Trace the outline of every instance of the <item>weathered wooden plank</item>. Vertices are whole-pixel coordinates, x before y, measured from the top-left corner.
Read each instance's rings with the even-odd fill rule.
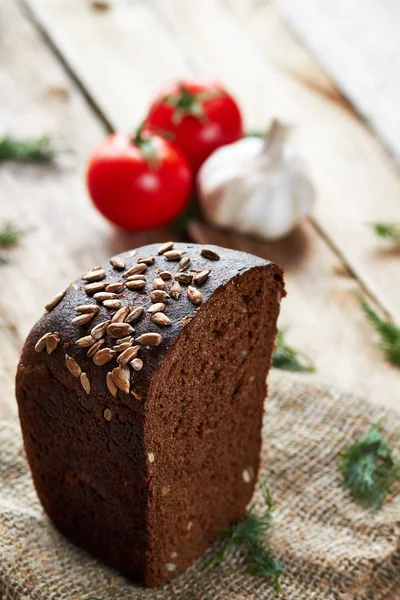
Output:
[[[400,6],[396,0],[381,2],[377,0],[325,0],[321,2],[317,0],[305,0],[300,3],[295,0],[278,0],[277,4],[292,29],[304,40],[318,60],[327,70],[371,125],[400,163],[400,117],[398,108],[400,93],[400,63],[399,58],[400,46],[398,33],[400,25]]]
[[[151,95],[155,92],[162,82],[189,72],[189,68],[185,59],[176,49],[174,41],[147,3],[137,2],[120,2],[112,4],[113,8],[109,10],[93,10],[89,1],[73,0],[55,0],[35,2],[27,2],[23,1],[61,54],[66,63],[71,66],[75,75],[83,84],[88,93],[92,96],[106,118],[117,129],[130,131],[143,119]],[[116,99],[118,99],[118,107],[116,111]]]
[[[1,266],[0,323],[0,376],[2,395],[0,401],[0,417],[15,414],[14,379],[16,366],[24,338],[33,324],[43,312],[44,304],[87,268],[113,254],[137,245],[145,237],[122,234],[107,224],[92,207],[86,194],[83,170],[86,158],[94,146],[104,137],[105,129],[89,109],[86,101],[32,26],[21,14],[14,1],[0,3],[0,135],[7,131],[19,135],[35,135],[45,133],[60,135],[73,153],[62,166],[39,166],[8,164],[0,166],[0,223],[10,219],[27,231],[19,248],[8,251],[9,265]]]
[[[335,103],[314,90],[308,82],[312,77],[313,70],[304,77],[306,83],[277,68],[257,48],[251,38],[242,31],[242,25],[221,8],[216,0],[189,3],[178,0],[156,0],[157,7],[171,27],[171,32],[180,42],[185,50],[195,55],[202,71],[224,80],[240,100],[251,127],[261,127],[273,114],[295,124],[299,144],[310,165],[319,195],[319,200],[315,213],[317,222],[334,247],[338,248],[353,272],[385,309],[400,323],[400,282],[398,254],[380,251],[380,244],[376,242],[365,223],[380,220],[399,221],[400,177],[395,166],[378,142],[359,119],[340,103]],[[32,0],[41,5],[45,0]]]
[[[221,6],[231,12],[235,19],[240,22],[241,27],[250,34],[253,40],[264,57],[279,71],[287,74],[297,80],[306,84],[309,88],[354,113],[354,109],[331,79],[317,62],[310,56],[310,52],[292,32],[287,26],[278,10],[274,0],[245,0],[239,3],[234,0],[218,0]]]

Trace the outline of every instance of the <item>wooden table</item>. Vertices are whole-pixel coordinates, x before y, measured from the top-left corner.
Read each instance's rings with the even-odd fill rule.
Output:
[[[1,268],[2,288],[0,299],[1,339],[1,417],[16,414],[13,384],[15,370],[22,343],[30,327],[42,313],[45,302],[77,275],[110,255],[146,241],[165,239],[164,231],[132,236],[115,230],[98,215],[89,203],[84,182],[85,160],[109,129],[131,130],[143,116],[150,98],[164,80],[195,72],[220,78],[241,101],[249,128],[262,128],[274,114],[296,125],[299,144],[310,165],[319,196],[314,217],[284,243],[268,245],[217,232],[197,223],[191,229],[192,238],[244,249],[278,261],[286,270],[288,296],[283,304],[280,326],[287,328],[288,341],[308,353],[316,362],[317,372],[310,377],[359,393],[390,407],[400,409],[400,370],[387,363],[378,347],[376,336],[360,311],[359,296],[366,297],[380,313],[400,323],[400,253],[392,247],[376,240],[365,223],[378,220],[400,221],[400,176],[393,162],[343,96],[289,32],[272,2],[249,2],[239,5],[232,0],[206,0],[190,2],[183,0],[114,0],[111,10],[93,10],[88,0],[10,0],[0,5],[0,131],[23,135],[50,133],[61,137],[74,154],[57,166],[42,166],[7,164],[0,167],[0,220],[13,220],[28,231],[21,246],[10,252],[10,263]]]
[[[110,129],[130,130],[142,119],[151,96],[165,80],[195,73],[216,77],[226,84],[242,103],[248,128],[263,128],[273,115],[295,124],[299,143],[309,163],[319,195],[315,216],[285,242],[272,245],[251,241],[194,224],[190,231],[193,239],[242,249],[273,259],[285,267],[288,295],[283,304],[279,326],[287,328],[288,341],[314,358],[318,371],[305,377],[329,383],[366,396],[376,402],[400,410],[400,370],[385,361],[374,334],[360,310],[359,297],[364,297],[383,315],[400,324],[400,251],[375,239],[365,224],[376,220],[400,221],[400,175],[392,160],[355,111],[282,22],[274,3],[226,0],[114,0],[111,10],[94,10],[87,0],[8,0],[0,3],[0,134],[7,132],[23,136],[50,133],[61,137],[74,153],[60,164],[43,166],[7,164],[0,166],[0,221],[12,220],[28,231],[19,247],[9,252],[10,263],[1,268],[0,320],[1,336],[0,348],[1,417],[15,416],[14,375],[24,338],[50,298],[88,268],[111,255],[148,241],[165,241],[165,231],[132,236],[115,230],[97,214],[88,200],[84,182],[85,161],[90,153]]]

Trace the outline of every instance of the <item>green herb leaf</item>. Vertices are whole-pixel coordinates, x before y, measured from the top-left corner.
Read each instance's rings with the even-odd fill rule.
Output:
[[[315,366],[309,357],[305,354],[287,345],[285,341],[285,334],[284,330],[278,330],[275,343],[275,350],[272,357],[272,366],[279,369],[294,372],[315,372]]]
[[[381,340],[381,348],[385,353],[388,361],[397,366],[400,366],[400,329],[392,322],[381,319],[373,309],[362,298],[360,302],[364,313],[368,320],[380,336]]]
[[[12,246],[19,242],[20,238],[25,232],[17,228],[10,222],[6,222],[0,229],[0,247],[5,248]]]
[[[285,568],[284,563],[274,558],[270,550],[271,549],[266,549],[260,546],[253,546],[250,552],[248,569],[247,569],[250,574],[258,576],[271,578],[277,595],[281,595],[281,588],[279,579]]]
[[[205,564],[204,569],[206,571],[219,564],[223,557],[233,548],[241,545],[246,547],[248,551],[247,563],[247,569],[249,573],[260,576],[272,578],[277,595],[281,593],[279,578],[284,570],[284,564],[273,558],[272,554],[269,548],[264,547],[264,538],[266,533],[271,527],[273,511],[275,506],[270,492],[266,487],[263,491],[263,496],[265,503],[265,509],[261,515],[255,514],[255,507],[252,505],[246,515],[236,524],[226,529],[220,534],[221,546],[212,559]]]
[[[378,222],[376,223],[369,223],[370,226],[378,237],[390,240],[400,244],[400,224],[388,223],[384,223]]]
[[[54,159],[56,152],[53,142],[50,137],[46,136],[34,139],[17,139],[10,136],[6,136],[0,139],[0,162],[7,161],[30,162],[38,162],[40,163],[52,161]]]
[[[6,222],[0,229],[0,247],[4,248],[8,248],[15,245],[19,242],[20,238],[25,232],[16,228],[11,222]],[[0,254],[0,265],[4,265],[8,262],[6,257]]]
[[[338,471],[343,474],[343,485],[350,490],[354,498],[358,500],[363,506],[378,510],[382,505],[386,497],[391,491],[391,487],[395,481],[400,480],[400,462],[394,457],[393,452],[387,441],[381,434],[380,430],[381,426],[378,421],[369,431],[348,447],[338,456]]]

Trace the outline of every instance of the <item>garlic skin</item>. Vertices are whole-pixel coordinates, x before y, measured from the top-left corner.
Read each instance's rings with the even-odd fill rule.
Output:
[[[197,179],[201,206],[208,221],[216,226],[246,234],[251,234],[266,240],[276,240],[288,235],[301,220],[309,215],[315,201],[315,191],[302,159],[293,153],[286,142],[287,135],[289,128],[275,120],[266,134],[265,138],[248,137],[218,149],[206,160],[200,169]]]

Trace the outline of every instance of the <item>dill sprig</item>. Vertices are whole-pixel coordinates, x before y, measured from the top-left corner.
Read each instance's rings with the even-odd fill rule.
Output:
[[[273,557],[271,550],[263,545],[265,534],[271,527],[273,511],[275,506],[270,491],[266,488],[262,491],[265,504],[265,509],[261,515],[256,515],[254,505],[252,505],[247,513],[237,524],[233,525],[221,532],[220,536],[221,546],[212,559],[209,560],[204,567],[205,572],[221,562],[225,554],[238,545],[246,547],[248,551],[247,562],[247,569],[250,574],[271,578],[277,594],[281,593],[279,579],[284,569],[284,564]]]
[[[17,228],[10,222],[6,222],[0,229],[0,248],[8,248],[17,244],[22,236],[25,232]],[[3,265],[7,263],[7,258],[0,254],[0,265]]]
[[[279,369],[294,372],[315,372],[315,366],[309,357],[302,352],[286,344],[284,330],[278,330],[275,343],[275,350],[272,357],[272,366]]]
[[[355,442],[346,448],[338,457],[338,471],[343,474],[343,484],[350,490],[353,497],[359,501],[363,506],[377,510],[381,507],[387,495],[391,493],[391,487],[395,481],[400,480],[400,462],[394,457],[393,452],[387,441],[380,433],[381,425],[378,421],[367,433],[363,435]]]
[[[382,349],[385,353],[388,361],[397,366],[400,366],[400,329],[392,322],[381,319],[373,309],[369,306],[365,300],[361,299],[360,301],[363,312],[380,337],[381,342],[380,343]]]
[[[52,139],[48,136],[44,136],[37,138],[22,138],[18,139],[11,136],[5,136],[0,139],[0,163],[6,161],[29,162],[36,162],[40,163],[52,161],[56,155],[56,151]]]
[[[14,226],[11,222],[6,222],[0,229],[0,247],[7,248],[16,244],[20,239],[20,238],[24,233],[24,231],[20,230]]]
[[[377,223],[369,223],[370,226],[378,237],[390,240],[400,244],[400,224],[376,222]]]

